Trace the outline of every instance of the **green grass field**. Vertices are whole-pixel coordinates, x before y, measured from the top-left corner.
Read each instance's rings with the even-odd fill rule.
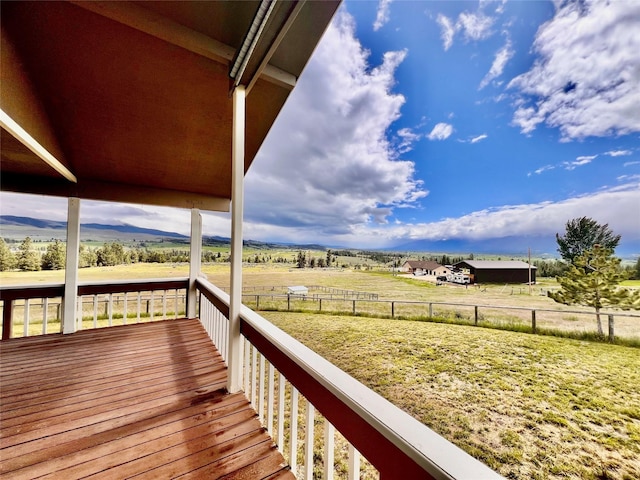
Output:
[[[508,478],[529,479],[537,478],[628,479],[640,478],[640,353],[632,348],[452,325],[320,315],[266,312],[264,316],[296,338],[445,437]]]

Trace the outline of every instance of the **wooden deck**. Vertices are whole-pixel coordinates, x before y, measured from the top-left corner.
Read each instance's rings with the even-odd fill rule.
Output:
[[[255,412],[243,394],[228,394],[225,389],[227,371],[220,356],[197,320],[175,320],[83,331],[68,336],[54,335],[16,339],[0,342],[0,477],[5,478],[154,478],[295,478],[258,420]]]

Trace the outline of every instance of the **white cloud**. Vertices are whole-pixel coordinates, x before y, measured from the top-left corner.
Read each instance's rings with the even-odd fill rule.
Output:
[[[488,135],[486,134],[482,134],[475,137],[471,138],[470,143],[474,144],[487,138],[488,138]]]
[[[423,137],[423,135],[419,133],[415,133],[411,128],[403,128],[398,130],[397,134],[400,139],[396,149],[397,149],[398,153],[402,154],[412,150],[413,149],[413,145]]]
[[[614,232],[621,235],[625,241],[640,241],[640,216],[629,216],[628,212],[637,210],[640,203],[640,183],[637,178],[632,181],[615,187],[604,188],[598,191],[555,202],[549,201],[532,204],[509,205],[476,211],[458,218],[447,218],[436,222],[398,225],[372,232],[372,236],[387,237],[387,244],[397,244],[399,240],[411,239],[416,240],[467,239],[481,240],[511,236],[552,236],[556,233],[564,231],[567,220],[584,216],[590,217],[602,224],[607,223]]]
[[[534,171],[534,173],[539,175],[540,174],[546,171],[552,170],[556,168],[556,166],[552,165],[546,165],[544,166],[539,168]]]
[[[379,0],[378,8],[376,17],[375,21],[373,25],[373,30],[377,31],[385,25],[389,21],[390,15],[390,5],[393,0]]]
[[[284,238],[294,240],[298,234],[308,237],[333,236],[352,231],[356,226],[387,222],[394,209],[409,206],[428,194],[415,177],[414,162],[399,159],[402,152],[407,151],[416,137],[410,129],[399,130],[400,147],[386,136],[391,126],[399,117],[405,98],[393,92],[395,71],[407,54],[406,50],[385,52],[381,65],[373,66],[368,63],[369,54],[355,37],[354,19],[343,9],[335,17],[305,70],[246,177],[245,203],[246,235],[251,227],[254,231],[288,232]]]
[[[447,17],[439,13],[436,20],[441,28],[441,36],[443,43],[443,47],[446,52],[452,45],[454,37],[456,32],[456,25]]]
[[[640,161],[632,161],[628,162],[625,162],[623,165],[623,167],[626,167],[636,165],[640,165]]]
[[[591,156],[581,156],[577,157],[575,161],[571,162],[565,162],[564,165],[566,170],[574,170],[576,167],[585,165],[591,163],[596,157],[597,159],[597,155],[593,155]]]
[[[613,151],[608,151],[604,154],[612,157],[624,156],[632,155],[632,151],[628,150],[611,150]]]
[[[505,44],[496,54],[491,67],[489,71],[482,80],[479,86],[480,90],[484,88],[493,80],[497,78],[502,74],[505,67],[508,62],[516,52],[511,47],[511,42],[508,38]]]
[[[428,136],[429,140],[445,140],[453,133],[453,129],[452,125],[445,123],[437,123],[434,127]]]
[[[513,122],[526,134],[532,132],[541,122],[560,129],[564,140],[581,139],[590,136],[622,135],[640,131],[640,54],[640,1],[622,1],[593,0],[582,2],[559,2],[554,18],[539,28],[534,45],[538,58],[529,71],[513,79],[509,84],[509,88],[518,89],[524,101],[515,111]]]
[[[491,28],[493,24],[494,20],[492,17],[487,16],[480,12],[475,13],[463,12],[458,17],[457,26],[464,34],[468,40],[481,40],[489,37],[492,33]]]
[[[459,14],[457,21],[454,24],[453,20],[442,14],[438,14],[436,21],[441,26],[441,35],[444,50],[446,51],[452,46],[456,32],[461,32],[467,41],[474,40],[474,41],[483,40],[494,34],[491,28],[495,19],[480,12],[472,13],[466,11]]]

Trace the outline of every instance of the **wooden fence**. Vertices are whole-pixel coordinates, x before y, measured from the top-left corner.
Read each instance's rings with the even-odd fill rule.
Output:
[[[396,300],[351,299],[280,294],[255,294],[243,293],[243,303],[258,311],[288,311],[315,312],[397,319],[445,319],[459,323],[477,325],[489,325],[538,333],[550,330],[590,332],[596,325],[596,311],[546,309],[509,306],[484,305],[442,302],[427,302]],[[614,312],[609,311],[600,313],[601,318],[605,319],[607,336],[611,341],[615,336],[615,320],[625,319],[627,324],[623,330],[624,337],[640,337],[640,313]]]

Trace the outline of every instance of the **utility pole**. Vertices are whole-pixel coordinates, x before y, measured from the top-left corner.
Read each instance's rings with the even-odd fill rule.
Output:
[[[529,246],[528,251],[528,275],[529,283],[528,281],[529,287],[529,295],[533,294],[532,293],[532,289],[531,284],[532,280],[531,261],[531,250]]]

